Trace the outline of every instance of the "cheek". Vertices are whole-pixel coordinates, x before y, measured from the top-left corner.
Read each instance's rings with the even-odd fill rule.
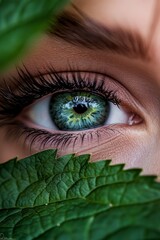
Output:
[[[96,161],[100,159],[112,159],[112,161],[111,165],[124,163],[125,165],[124,169],[134,168],[138,168],[143,169],[142,173],[140,174],[145,175],[160,175],[160,151],[159,147],[158,140],[156,142],[155,138],[152,139],[151,137],[146,134],[146,136],[140,137],[137,136],[137,139],[125,141],[125,139],[123,142],[114,144],[113,145],[107,144],[99,147],[99,149],[94,149],[92,153],[92,156],[91,161]]]
[[[4,129],[0,129],[0,163],[6,162],[7,161],[16,157],[19,159],[23,158],[31,154],[30,153],[30,152],[24,148],[20,141],[16,140],[16,138],[11,137],[11,133],[9,133],[7,129],[3,128]]]
[[[100,160],[111,159],[112,161],[111,165],[112,164],[125,164],[125,168],[132,168],[139,167],[143,168],[143,159],[145,159],[146,158],[145,153],[145,149],[147,148],[147,144],[142,144],[140,140],[141,139],[135,139],[125,136],[120,135],[111,139],[91,149],[90,148],[91,157],[91,161],[95,162],[96,161]],[[80,153],[84,153],[84,151],[80,151],[82,152]],[[87,153],[87,148],[85,151]]]
[[[142,130],[136,129],[138,130],[130,130],[126,131],[126,133],[112,136],[107,140],[104,136],[104,140],[98,143],[93,140],[91,145],[87,141],[80,147],[75,147],[75,151],[77,155],[89,153],[91,154],[91,161],[96,162],[94,161],[110,159],[112,160],[112,165],[116,164],[120,164],[125,163],[125,169],[132,168],[138,168],[143,169],[143,174],[160,175],[160,160],[159,162],[160,151],[158,147],[158,139],[156,140],[155,136],[151,136],[146,130]],[[66,154],[66,151],[60,151],[60,155]],[[67,149],[67,153],[70,153],[70,149]]]

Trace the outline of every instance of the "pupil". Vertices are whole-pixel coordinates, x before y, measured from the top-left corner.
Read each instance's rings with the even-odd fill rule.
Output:
[[[82,114],[87,111],[88,108],[87,108],[85,104],[77,104],[74,108],[73,106],[74,111],[79,114]]]

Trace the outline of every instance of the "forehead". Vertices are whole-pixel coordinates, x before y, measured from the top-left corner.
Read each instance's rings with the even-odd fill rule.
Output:
[[[160,48],[160,0],[98,0],[74,0],[74,4],[86,14],[90,17],[108,27],[121,27],[127,30],[128,29],[132,31],[137,30],[135,31],[139,32],[146,42],[148,42],[153,53],[155,60],[160,62],[160,54],[157,54],[157,48]]]
[[[78,8],[79,8],[85,12],[85,13],[104,24],[106,23],[109,25],[119,24],[123,26],[127,26],[129,27],[134,25],[136,27],[140,29],[145,33],[147,30],[153,19],[153,16],[158,3],[156,0],[99,0],[101,1],[95,0],[75,0],[74,2]]]

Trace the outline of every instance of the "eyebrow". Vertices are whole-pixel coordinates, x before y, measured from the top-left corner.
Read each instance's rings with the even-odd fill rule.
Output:
[[[128,57],[137,58],[144,60],[149,60],[148,50],[148,46],[142,38],[138,32],[124,29],[120,27],[113,28],[109,28],[91,19],[84,14],[80,16],[66,11],[60,14],[57,18],[56,23],[52,23],[48,31],[49,35],[60,38],[68,42],[77,46],[82,46],[91,49],[99,49],[115,53],[122,54]]]

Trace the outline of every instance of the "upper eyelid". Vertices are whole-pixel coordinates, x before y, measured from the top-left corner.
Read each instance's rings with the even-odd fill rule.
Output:
[[[121,81],[113,74],[105,72],[101,70],[102,71],[96,71],[92,69],[93,70],[81,69],[81,71],[77,65],[76,67],[69,64],[69,67],[66,68],[66,70],[58,70],[54,69],[52,65],[47,65],[43,71],[38,71],[38,73],[34,73],[34,79],[38,78],[43,75],[52,74],[54,70],[55,72],[55,73],[59,74],[68,73],[75,73],[73,72],[80,73],[91,73],[93,74],[102,76],[104,80],[108,79],[111,79],[116,83],[118,87],[121,86],[122,86],[122,88],[126,89],[128,93],[132,96],[133,94],[127,86],[126,84],[124,85],[122,81]],[[28,69],[27,69],[24,64],[24,71],[23,69],[19,69],[18,74],[22,71],[23,72],[27,72],[29,73]],[[134,97],[137,103],[139,102],[139,98],[138,100],[134,94]],[[19,78],[18,80],[20,80]]]
[[[11,78],[11,86],[12,84],[12,79],[13,81],[13,89],[9,84],[5,83],[7,84],[4,87],[0,88],[0,108],[7,111],[7,103],[9,104],[8,113],[12,112],[11,109],[14,105],[15,104],[17,114],[21,109],[21,100],[23,100],[23,108],[28,105],[32,103],[32,97],[34,101],[35,100],[40,98],[50,93],[53,93],[56,89],[63,88],[65,89],[64,85],[66,84],[66,89],[68,89],[70,85],[72,91],[75,86],[73,86],[77,84],[78,91],[79,90],[85,86],[86,88],[89,83],[89,80],[87,84],[84,80],[80,82],[78,77],[81,77],[81,71],[69,71],[57,72],[59,71],[53,72],[56,70],[49,68],[48,72],[45,76],[44,74],[39,72],[39,74],[34,76],[26,69],[25,70],[21,69],[18,70],[19,77],[16,81],[15,77]],[[64,79],[61,74],[72,74],[75,72],[76,74],[76,78],[78,79],[74,79],[74,84],[70,82],[69,77],[70,76],[66,75],[66,79],[65,80],[69,82],[63,81],[64,80]],[[94,83],[90,81],[89,89],[91,89],[91,85],[95,90],[96,88],[96,79]],[[48,80],[44,78],[48,73],[52,79],[52,75],[54,75],[53,79]],[[103,84],[100,85],[99,84],[101,92],[103,89]],[[92,74],[94,73],[88,71],[84,74]],[[100,75],[98,76],[103,76],[99,73],[96,73],[95,76]],[[55,86],[55,89],[53,89],[53,86]],[[59,82],[62,81],[62,84]],[[2,115],[3,111],[1,111]],[[56,78],[57,76],[58,80]],[[59,85],[59,87],[56,86]]]
[[[109,75],[94,71],[78,70],[55,71],[54,68],[52,70],[49,66],[49,69],[44,72],[38,72],[38,74],[34,74],[34,75],[27,70],[19,69],[18,72],[19,77],[18,78],[12,77],[10,79],[11,84],[6,82],[4,86],[0,88],[1,92],[5,92],[6,91],[8,93],[15,92],[15,95],[19,96],[19,93],[24,93],[23,89],[28,88],[30,84],[34,84],[31,86],[34,86],[33,90],[36,92],[36,91],[41,84],[44,84],[44,87],[50,87],[51,84],[52,88],[54,85],[58,90],[58,87],[62,87],[61,82],[61,81],[65,84],[66,82],[67,87],[63,89],[69,89],[69,88],[73,89],[73,87],[77,87],[79,89],[84,87],[88,87],[92,88],[92,86],[97,85],[96,80],[97,82],[97,79],[101,78],[101,84],[100,89],[102,89],[104,84],[104,81],[108,81],[106,79],[111,79],[113,78]],[[98,84],[98,87],[94,86],[94,88],[100,88]],[[90,74],[94,75],[94,77],[89,75]],[[27,92],[28,95],[30,95],[30,92]],[[72,77],[73,75],[73,79],[71,79]],[[70,76],[68,75],[71,74]]]
[[[15,91],[17,87],[16,85],[22,85],[23,82],[25,82],[25,80],[30,80],[34,81],[42,76],[44,76],[48,74],[52,74],[54,71],[56,74],[71,73],[75,73],[73,72],[79,73],[83,72],[84,73],[91,73],[93,74],[102,76],[104,80],[109,79],[111,79],[120,86],[121,86],[128,91],[131,96],[132,94],[130,90],[125,83],[125,85],[124,86],[123,81],[120,81],[118,77],[113,74],[102,71],[89,70],[82,68],[84,69],[79,69],[79,67],[78,66],[74,66],[71,64],[68,65],[65,70],[57,70],[51,65],[50,64],[45,67],[43,71],[41,71],[37,70],[37,74],[36,72],[33,73],[28,70],[24,64],[23,63],[23,68],[17,68],[17,77],[11,75],[9,78],[10,82],[9,83],[7,78],[2,79],[5,81],[1,82],[6,84],[1,86],[0,84],[0,90],[4,88],[4,89],[11,88],[13,92],[15,87]],[[25,74],[26,75],[28,74],[29,79],[23,79],[23,75]],[[139,102],[139,98],[138,100],[134,94],[134,98],[135,98],[137,102]],[[11,81],[11,85],[10,87],[10,83]],[[17,82],[18,84],[15,83]]]
[[[132,95],[124,85],[116,78],[111,76],[106,73],[99,72],[86,70],[82,69],[82,70],[78,69],[78,67],[76,68],[69,65],[69,67],[66,67],[66,71],[60,71],[56,70],[51,66],[46,67],[46,70],[42,72],[38,71],[37,75],[36,73],[30,73],[25,67],[25,65],[23,69],[18,69],[19,78],[15,79],[15,77],[13,77],[13,84],[15,80],[16,81],[18,82],[12,85],[15,86],[15,89],[18,94],[19,89],[17,92],[16,87],[22,89],[22,93],[26,87],[27,85],[27,88],[24,94],[23,93],[23,98],[19,98],[15,97],[15,99],[12,99],[12,103],[8,109],[7,109],[9,117],[12,111],[13,105],[15,100],[15,106],[17,114],[14,116],[17,116],[23,109],[31,104],[35,101],[48,94],[52,93],[51,89],[47,94],[45,91],[44,86],[39,90],[43,89],[43,95],[40,91],[37,95],[36,97],[34,92],[34,96],[32,102],[31,99],[31,95],[29,95],[30,91],[32,91],[33,87],[28,89],[29,84],[30,86],[30,80],[37,89],[37,84],[40,85],[39,82],[40,78],[41,79],[41,83],[46,84],[50,83],[47,81],[49,83],[44,82],[44,77],[48,74],[52,75],[54,70],[56,72],[53,74],[60,74],[62,75],[67,73],[68,74],[76,72],[77,74],[81,74],[83,73],[88,74],[92,74],[95,76],[99,76],[104,83],[105,89],[115,89],[114,94],[120,101],[123,106],[127,111],[136,113],[140,116],[142,117],[144,112],[140,111],[138,103],[135,100]],[[6,99],[1,100],[1,91],[0,93],[0,104],[5,106],[8,99],[4,100]],[[13,94],[12,87],[11,89],[9,85],[8,89],[11,91],[9,94]],[[20,106],[20,101],[23,101],[23,107]],[[3,90],[6,94],[7,89],[4,88]],[[4,112],[1,112],[1,116],[3,114],[4,116]],[[50,85],[50,89],[53,87],[53,83],[51,87]],[[27,103],[24,105],[25,101]],[[1,110],[1,106],[0,105],[0,110]],[[25,76],[24,78],[24,74],[25,72]],[[11,77],[11,81],[12,83],[12,79]],[[78,82],[79,84],[79,80],[78,78]]]

